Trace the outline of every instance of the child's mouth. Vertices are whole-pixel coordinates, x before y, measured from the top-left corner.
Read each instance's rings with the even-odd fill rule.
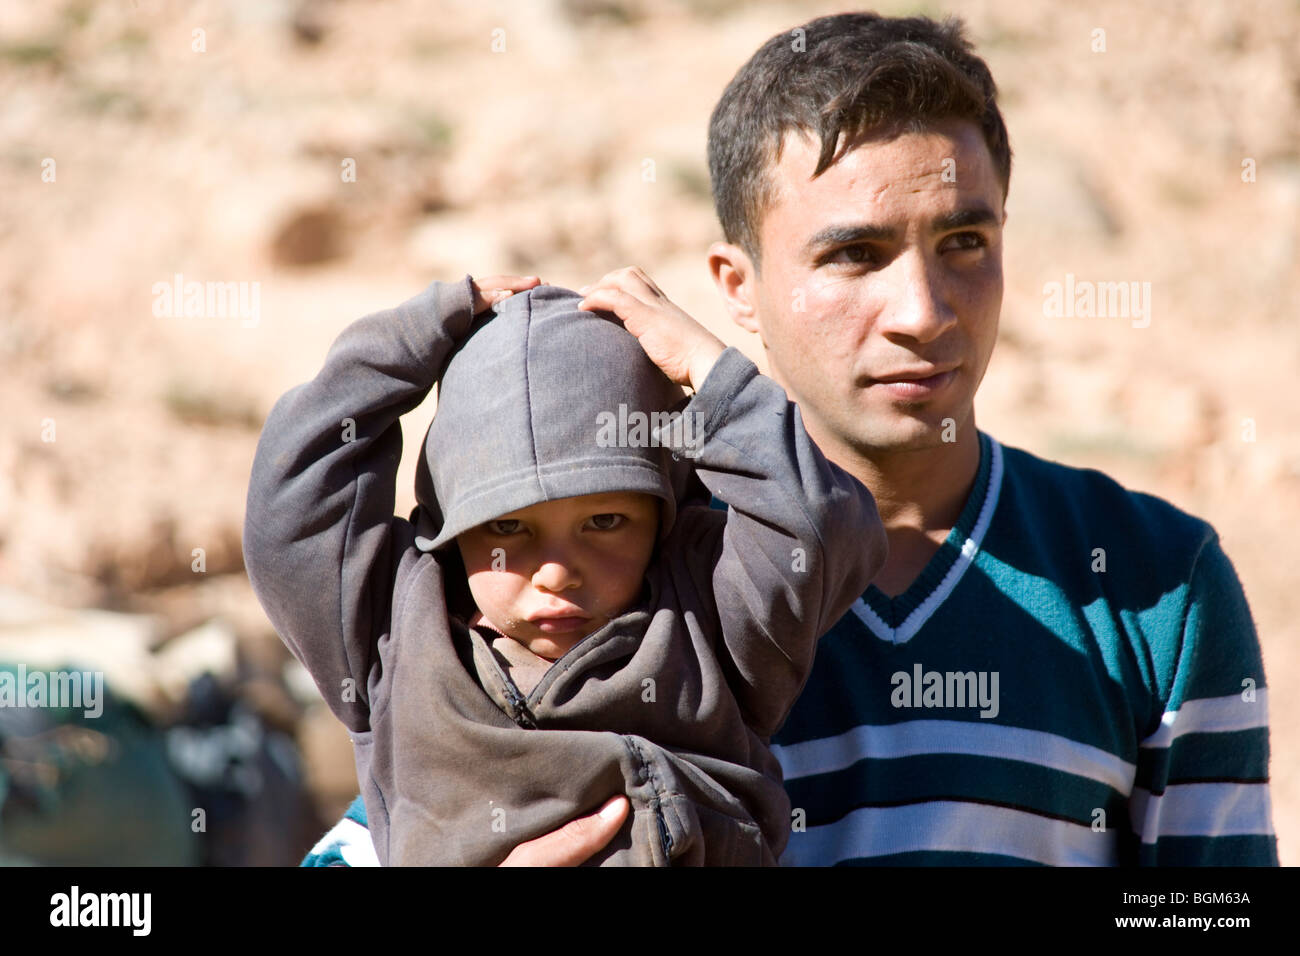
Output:
[[[531,623],[540,631],[547,633],[566,633],[580,630],[588,624],[590,618],[572,617],[565,617],[561,618],[534,618]]]

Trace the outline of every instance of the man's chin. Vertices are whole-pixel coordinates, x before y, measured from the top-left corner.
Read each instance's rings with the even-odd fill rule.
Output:
[[[865,412],[856,424],[851,442],[860,453],[867,455],[928,450],[954,444],[961,428],[968,417],[927,408],[902,409],[896,407],[887,411]]]

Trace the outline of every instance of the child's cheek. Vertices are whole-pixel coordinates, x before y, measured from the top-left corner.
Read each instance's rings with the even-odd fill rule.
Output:
[[[639,593],[649,562],[653,541],[648,546],[635,535],[626,535],[622,541],[611,540],[602,550],[594,565],[600,568],[606,592],[616,594],[621,598],[629,595],[633,597]]]
[[[511,549],[500,539],[495,539],[482,535],[475,535],[462,543],[462,553],[468,574],[484,573],[499,573],[508,571],[511,566]]]

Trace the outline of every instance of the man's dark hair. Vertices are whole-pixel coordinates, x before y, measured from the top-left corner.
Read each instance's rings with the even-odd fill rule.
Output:
[[[709,130],[708,156],[715,209],[728,242],[739,244],[758,268],[761,253],[759,238],[762,217],[773,197],[772,171],[779,161],[786,132],[798,128],[821,136],[821,153],[812,177],[818,176],[839,158],[835,148],[843,131],[846,145],[869,133],[924,131],[931,122],[944,119],[970,119],[982,132],[1006,197],[1010,177],[1011,154],[1006,127],[996,103],[996,86],[986,63],[974,53],[959,19],[949,18],[940,23],[925,17],[887,18],[871,13],[849,13],[813,19],[798,29],[772,36],[735,75],[712,113]]]

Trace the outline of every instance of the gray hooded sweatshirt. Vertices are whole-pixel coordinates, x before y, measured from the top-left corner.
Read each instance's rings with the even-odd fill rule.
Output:
[[[805,431],[798,408],[738,350],[726,349],[690,402],[656,370],[615,318],[577,309],[580,295],[548,285],[517,294],[475,319],[471,276],[457,283],[436,282],[403,305],[358,319],[339,335],[316,378],[282,395],[269,414],[252,465],[243,543],[248,576],[275,629],[313,676],[326,702],[349,730],[375,850],[382,864],[498,864],[515,846],[596,809],[613,794],[626,793],[633,811],[613,841],[590,862],[603,865],[771,865],[787,842],[792,812],[768,738],[780,727],[808,676],[818,638],[853,604],[884,562],[887,541],[867,488],[824,457]],[[613,490],[645,491],[663,498],[661,532],[638,603],[574,645],[526,691],[515,680],[499,634],[465,624],[474,610],[453,536],[477,524],[540,501]],[[402,415],[419,405],[440,378],[439,406],[417,467],[417,505],[408,519],[393,515]],[[730,508],[712,509],[700,483]]]

